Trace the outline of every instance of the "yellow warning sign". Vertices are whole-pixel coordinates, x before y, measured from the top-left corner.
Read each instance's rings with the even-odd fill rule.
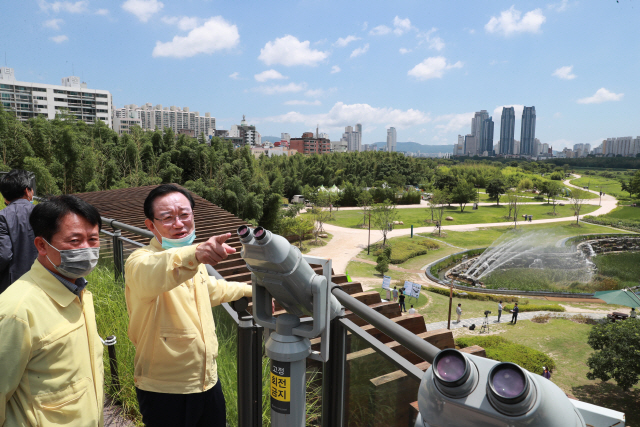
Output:
[[[283,402],[290,402],[290,377],[285,377],[279,376],[271,372],[271,397],[276,400]]]

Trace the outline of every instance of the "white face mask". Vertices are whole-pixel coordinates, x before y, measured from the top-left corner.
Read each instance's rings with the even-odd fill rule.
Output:
[[[47,244],[60,253],[61,258],[61,262],[59,266],[54,265],[47,255],[47,258],[58,272],[63,276],[68,278],[75,279],[87,276],[96,267],[99,257],[99,247],[93,248],[92,247],[66,250],[59,250],[51,245],[48,241],[44,240]]]

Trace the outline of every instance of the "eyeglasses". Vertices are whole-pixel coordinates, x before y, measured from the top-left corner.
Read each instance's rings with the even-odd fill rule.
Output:
[[[168,226],[169,226],[173,225],[176,221],[176,219],[179,219],[183,223],[191,221],[193,217],[192,216],[193,212],[186,212],[176,216],[165,216],[161,218],[156,218],[154,217],[155,220],[160,221],[163,225]]]

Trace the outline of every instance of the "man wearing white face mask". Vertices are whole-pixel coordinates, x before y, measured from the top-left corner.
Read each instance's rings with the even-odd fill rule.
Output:
[[[193,245],[196,229],[193,215],[194,201],[189,192],[173,185],[161,185],[151,191],[144,202],[145,224],[155,236],[148,245],[131,253],[125,265],[125,293],[129,315],[129,337],[136,348],[134,364],[134,381],[143,421],[147,427],[165,426],[180,427],[226,425],[226,411],[221,382],[218,378],[216,364],[218,346],[211,307],[252,295],[252,287],[246,284],[213,279],[208,275],[205,264],[215,265],[236,251],[225,243],[230,234],[212,237],[204,243]]]
[[[31,269],[0,295],[0,426],[103,426],[103,376],[102,345],[97,331],[92,296],[86,288],[88,282],[84,279],[96,266],[99,253],[101,220],[98,211],[94,207],[74,196],[59,196],[35,206],[29,219],[35,235],[34,244],[39,254]]]

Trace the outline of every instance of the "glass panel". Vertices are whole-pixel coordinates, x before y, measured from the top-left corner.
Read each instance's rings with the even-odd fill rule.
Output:
[[[414,425],[417,413],[411,405],[417,398],[419,382],[401,371],[396,364],[391,362],[380,354],[364,340],[353,334],[349,333],[347,339],[346,385],[345,425],[351,427],[379,426],[392,427],[404,427]]]

